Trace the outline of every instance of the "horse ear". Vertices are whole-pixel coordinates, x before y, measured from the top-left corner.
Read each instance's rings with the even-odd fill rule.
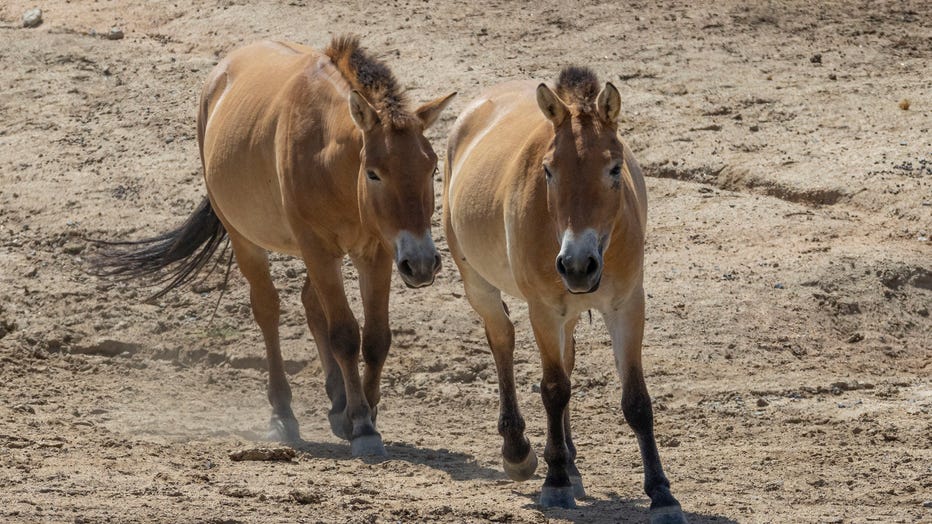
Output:
[[[548,119],[556,126],[562,123],[569,111],[565,103],[545,84],[541,83],[537,88],[537,101],[541,110]]]
[[[374,108],[359,91],[353,90],[349,96],[349,105],[351,117],[358,128],[364,132],[370,131],[380,120],[377,112]]]
[[[457,93],[455,92],[426,103],[420,107],[415,111],[415,115],[419,118],[425,130],[432,126],[435,123],[439,116],[452,100]]]
[[[604,120],[612,124],[616,123],[620,110],[620,95],[617,89],[612,83],[606,81],[606,84],[599,94],[596,102],[599,114]]]

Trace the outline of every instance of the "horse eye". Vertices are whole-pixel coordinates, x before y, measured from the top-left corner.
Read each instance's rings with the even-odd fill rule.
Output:
[[[380,181],[380,177],[373,171],[371,170],[367,170],[366,173],[368,179],[371,180],[376,181]]]
[[[611,169],[609,174],[613,177],[616,178],[620,176],[621,172],[621,166],[620,164],[615,166]]]

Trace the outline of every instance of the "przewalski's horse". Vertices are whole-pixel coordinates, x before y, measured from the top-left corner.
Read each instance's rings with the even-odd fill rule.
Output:
[[[441,265],[429,228],[434,206],[433,176],[438,159],[424,135],[455,93],[410,110],[403,92],[388,67],[365,52],[354,37],[335,38],[323,53],[293,43],[261,42],[234,51],[214,68],[202,92],[197,122],[199,142],[208,196],[183,226],[162,236],[130,243],[130,248],[103,256],[101,273],[140,276],[168,273],[169,289],[188,282],[211,258],[225,235],[229,236],[238,265],[248,281],[253,314],[263,334],[269,365],[268,397],[271,402],[273,439],[300,441],[299,427],[291,407],[292,394],[285,374],[279,341],[279,297],[270,277],[267,250],[301,256],[308,271],[301,296],[326,376],[326,389],[332,403],[329,419],[334,434],[351,441],[354,455],[386,453],[375,423],[380,393],[380,375],[390,344],[388,308],[393,259],[404,282],[411,287],[430,286]],[[365,320],[362,335],[346,298],[341,271],[343,256],[349,256],[358,270]],[[362,381],[358,369],[360,346],[366,366]]]
[[[610,82],[601,89],[596,76],[589,69],[572,67],[562,70],[554,91],[545,84],[518,82],[496,86],[468,105],[450,133],[444,181],[444,225],[451,252],[462,276],[468,301],[482,318],[498,371],[501,408],[498,429],[504,440],[502,449],[504,469],[513,480],[528,480],[536,469],[538,459],[524,434],[525,424],[517,405],[513,369],[514,329],[501,298],[501,292],[526,300],[542,363],[541,395],[548,419],[545,458],[549,467],[539,502],[544,506],[575,507],[575,499],[585,494],[575,461],[576,451],[570,435],[570,375],[574,366],[574,330],[581,312],[594,308],[601,312],[610,332],[617,368],[623,382],[622,405],[624,416],[637,435],[645,472],[645,489],[651,500],[651,519],[657,522],[685,522],[662,469],[653,432],[652,408],[642,372],[641,351],[644,320],[643,257],[646,216],[646,190],[640,167],[616,132],[621,97]]]

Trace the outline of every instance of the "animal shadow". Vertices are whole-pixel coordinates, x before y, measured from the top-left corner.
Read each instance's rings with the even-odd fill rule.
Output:
[[[532,503],[525,507],[540,510],[549,518],[560,519],[581,523],[614,523],[649,522],[649,500],[645,498],[634,499],[621,497],[614,493],[605,498],[596,498],[590,496],[580,500],[576,509],[566,509],[556,508],[542,509],[538,506],[536,497],[540,494],[535,493],[532,499]],[[738,524],[735,520],[723,516],[691,512],[684,508],[684,514],[689,524]]]
[[[357,459],[369,463],[375,463],[391,460],[397,460],[428,467],[442,471],[455,480],[473,480],[477,479],[500,480],[506,478],[503,472],[480,465],[472,455],[444,449],[432,449],[414,446],[410,444],[398,442],[386,442],[387,457],[352,457],[349,444],[344,442],[337,443],[304,441],[293,446],[295,450],[309,455],[316,458],[328,458],[336,460],[344,460]]]

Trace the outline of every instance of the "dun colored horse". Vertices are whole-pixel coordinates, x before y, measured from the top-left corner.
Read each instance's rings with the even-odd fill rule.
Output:
[[[214,68],[202,92],[197,123],[198,137],[208,196],[182,227],[157,237],[125,244],[130,246],[103,256],[101,273],[134,276],[168,275],[168,290],[188,282],[205,266],[228,234],[238,265],[249,283],[252,312],[264,336],[269,372],[268,397],[271,404],[273,439],[300,441],[299,427],[291,407],[292,394],[285,374],[279,341],[279,297],[269,274],[268,250],[300,256],[308,269],[301,297],[326,376],[326,389],[332,404],[328,419],[335,435],[350,440],[354,455],[386,454],[375,423],[380,395],[380,375],[390,344],[388,305],[393,260],[408,287],[430,286],[441,264],[431,236],[430,219],[434,209],[433,177],[438,159],[424,135],[454,94],[431,101],[412,112],[391,70],[361,48],[356,37],[335,38],[323,53],[293,43],[261,42],[236,50]],[[342,260],[348,254],[358,271],[365,319],[362,335],[346,297],[341,271]],[[358,367],[360,347],[366,368],[361,381]]]
[[[642,371],[641,350],[644,321],[643,257],[646,216],[646,190],[640,167],[616,132],[621,96],[610,82],[601,89],[595,75],[589,69],[573,67],[562,70],[555,91],[544,84],[518,82],[496,86],[471,103],[460,116],[450,134],[444,181],[444,225],[449,246],[462,276],[468,301],[482,318],[498,372],[501,407],[498,428],[503,438],[503,466],[510,478],[520,481],[532,477],[538,461],[524,433],[525,424],[517,405],[513,369],[514,329],[501,298],[501,292],[526,300],[542,363],[541,395],[548,419],[545,458],[549,467],[540,498],[542,506],[576,507],[574,498],[585,496],[570,432],[570,379],[575,357],[574,329],[583,310],[599,309],[610,332],[617,368],[623,382],[622,405],[624,416],[637,435],[645,471],[645,489],[651,500],[651,519],[655,522],[686,522],[662,469],[653,432],[652,410]]]

